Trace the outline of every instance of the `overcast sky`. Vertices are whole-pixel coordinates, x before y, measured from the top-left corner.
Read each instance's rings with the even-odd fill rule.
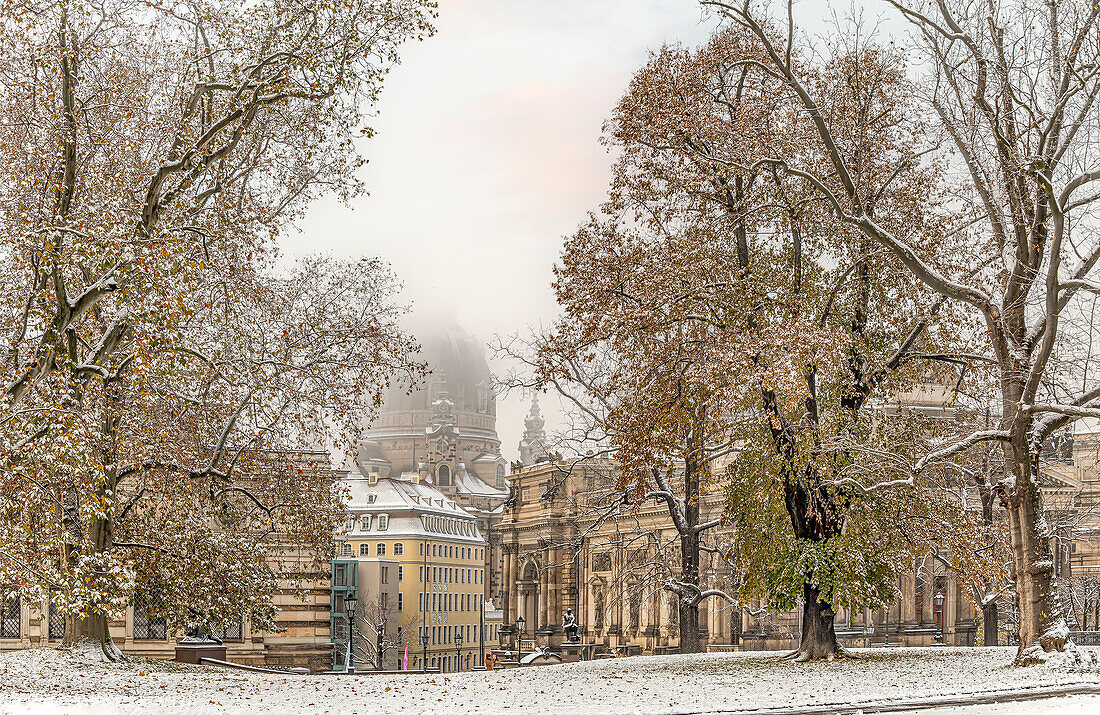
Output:
[[[373,124],[378,134],[363,145],[370,162],[361,174],[370,193],[348,208],[332,201],[320,201],[302,224],[302,235],[288,237],[284,244],[289,254],[320,251],[348,257],[374,255],[389,261],[405,286],[403,297],[418,314],[447,314],[482,341],[552,320],[557,312],[549,282],[564,237],[603,199],[610,172],[610,158],[599,142],[602,124],[625,89],[631,75],[661,43],[700,44],[713,28],[693,0],[440,0],[436,37],[403,48],[403,63],[390,74]],[[506,458],[515,458],[527,405],[516,397],[498,404],[498,428]],[[554,402],[542,400],[552,418]]]

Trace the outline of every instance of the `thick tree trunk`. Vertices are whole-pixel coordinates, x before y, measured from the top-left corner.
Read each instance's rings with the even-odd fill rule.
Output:
[[[700,522],[700,472],[703,466],[697,456],[701,447],[702,428],[698,423],[693,430],[691,445],[693,449],[689,454],[685,466],[684,503],[684,529],[680,534],[681,568],[680,581],[695,593],[680,593],[678,599],[679,635],[679,653],[695,653],[701,651],[699,632],[700,554],[700,535],[697,529]]]
[[[85,616],[71,615],[66,618],[63,644],[67,646],[81,646],[86,644],[101,651],[105,659],[111,662],[119,662],[123,657],[121,651],[116,647],[110,634],[109,622],[105,614],[98,612],[91,612]],[[89,528],[88,540],[99,553],[105,552],[113,541],[113,523],[108,519],[93,519]],[[67,566],[71,568],[75,565],[76,551],[75,546],[70,546],[66,555]]]
[[[820,598],[818,589],[807,583],[804,587],[803,617],[800,643],[798,648],[786,657],[797,662],[804,662],[812,660],[832,660],[838,655],[846,655],[844,649],[840,646],[835,633],[834,618],[835,614],[831,605]]]
[[[111,662],[119,662],[124,656],[114,643],[109,630],[109,623],[105,615],[101,613],[94,613],[82,618],[73,615],[66,619],[65,632],[63,644],[67,646],[82,646],[86,645],[91,649],[102,652],[104,658]]]
[[[1003,490],[1004,505],[1007,510],[1013,559],[1013,573],[1019,617],[1019,645],[1015,664],[1022,665],[1040,662],[1044,652],[1064,649],[1068,639],[1068,630],[1054,583],[1054,562],[1048,531],[1042,508],[1042,500],[1035,473],[1038,464],[1027,451],[1025,439],[1014,440],[1006,454],[1015,483]]]
[[[995,600],[985,604],[982,608],[983,634],[983,642],[985,646],[997,646],[999,638],[998,620],[999,618],[997,602]]]
[[[699,627],[699,602],[693,599],[678,599],[679,636],[679,653],[697,653],[702,651]]]

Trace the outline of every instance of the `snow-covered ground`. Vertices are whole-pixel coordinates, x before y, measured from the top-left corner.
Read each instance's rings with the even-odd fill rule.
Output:
[[[777,653],[742,653],[683,656],[643,656],[568,665],[443,675],[298,676],[251,673],[152,661],[132,661],[118,665],[96,662],[80,653],[41,649],[0,654],[0,714],[22,713],[113,714],[230,713],[234,715],[276,715],[284,713],[587,713],[714,713],[760,709],[810,708],[827,711],[828,706],[861,705],[869,713],[887,704],[946,695],[1000,691],[1079,683],[1100,686],[1097,649],[1081,649],[1083,666],[1064,654],[1043,665],[1020,669],[1009,666],[1015,649],[924,648],[857,651],[861,659],[809,664],[782,663]],[[1009,705],[958,706],[933,712],[962,712],[972,715],[1097,712],[1098,696],[1081,695]]]

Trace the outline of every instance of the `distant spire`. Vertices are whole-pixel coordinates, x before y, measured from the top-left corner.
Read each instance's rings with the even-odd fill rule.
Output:
[[[525,431],[519,445],[520,461],[526,466],[533,465],[538,457],[545,455],[547,437],[544,429],[545,421],[542,417],[538,402],[537,392],[533,397],[529,413],[525,420]]]

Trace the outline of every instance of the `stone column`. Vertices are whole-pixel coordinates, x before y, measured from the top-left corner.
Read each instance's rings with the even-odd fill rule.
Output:
[[[943,620],[944,640],[945,644],[950,642],[955,645],[959,645],[960,634],[958,633],[959,611],[959,592],[954,570],[948,570],[944,591],[945,596]],[[955,634],[951,639],[948,634]]]
[[[540,571],[539,576],[539,621],[538,628],[544,628],[548,626],[548,611],[550,588],[551,570],[548,564],[550,557],[550,552],[547,552],[544,558],[543,567]]]
[[[914,571],[909,571],[902,576],[902,587],[900,597],[899,610],[899,614],[902,624],[913,625],[919,622],[919,616],[915,611],[916,577]]]
[[[564,610],[564,599],[563,576],[565,566],[562,562],[562,551],[556,548],[553,552],[552,566],[553,570],[553,588],[551,594],[552,604],[549,611],[551,620],[549,625],[559,629]]]
[[[504,564],[501,588],[502,603],[500,605],[504,613],[503,618],[503,625],[509,625],[514,623],[517,611],[517,603],[518,591],[515,576],[515,544],[501,544],[504,556]]]

